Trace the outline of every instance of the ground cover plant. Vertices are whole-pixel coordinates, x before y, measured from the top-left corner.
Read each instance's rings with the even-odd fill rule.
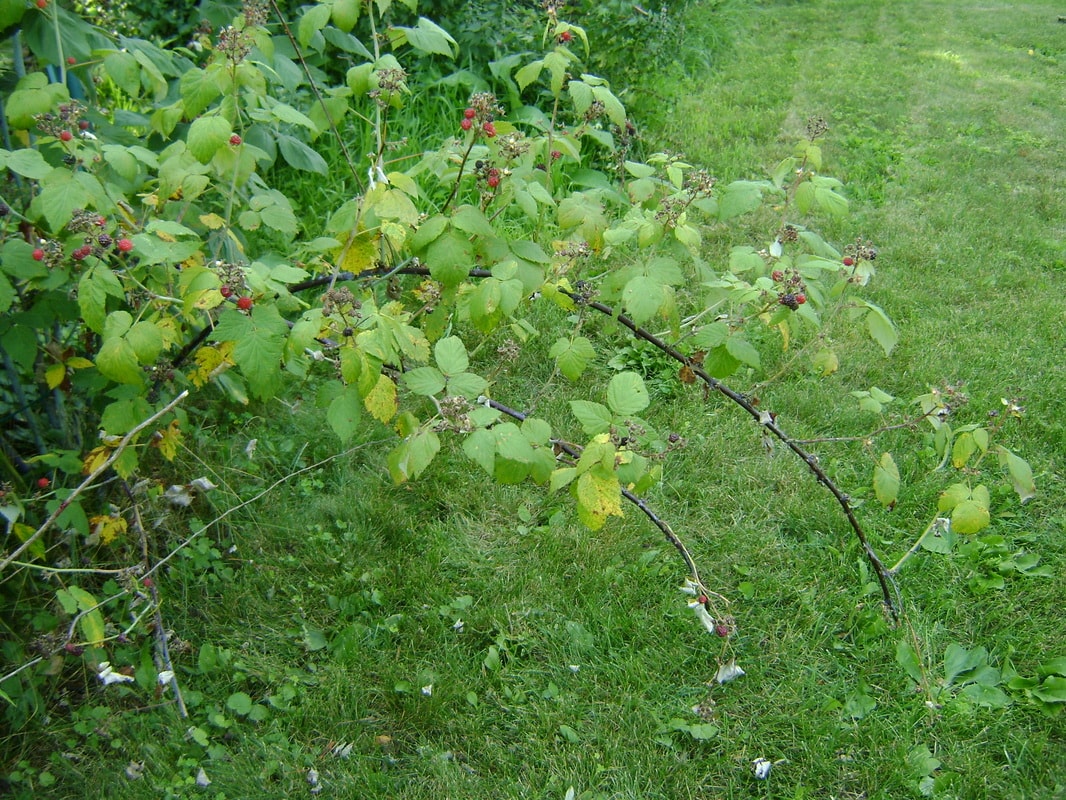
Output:
[[[19,82],[5,98],[4,343],[8,413],[4,609],[6,786],[16,793],[82,797],[88,784],[121,796],[689,796],[1057,796],[1062,769],[1061,524],[1061,371],[1041,370],[1061,352],[1062,207],[1040,182],[1062,168],[1040,149],[1055,128],[1056,28],[1034,5],[1007,36],[961,5],[947,30],[876,5],[835,2],[804,9],[775,4],[750,9],[750,31],[712,83],[694,92],[676,76],[656,134],[635,127],[613,86],[580,70],[597,37],[550,4],[534,47],[474,72],[450,73],[455,41],[404,3],[310,5],[285,28],[266,8],[250,7],[194,49],[168,51],[94,30],[54,5],[4,7],[37,64],[11,49]],[[945,285],[969,305],[945,328]],[[973,152],[996,156],[996,193]],[[980,278],[960,267],[964,254],[981,254]],[[1011,118],[1019,85],[1028,92],[1024,118]],[[984,221],[1012,210],[1005,230]],[[830,176],[854,171],[853,189]]]

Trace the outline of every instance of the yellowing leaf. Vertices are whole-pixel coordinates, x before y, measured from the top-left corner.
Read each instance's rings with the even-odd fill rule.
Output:
[[[339,268],[356,274],[373,266],[378,257],[378,236],[369,232],[363,231],[351,236],[346,244],[337,254]]]
[[[182,437],[178,420],[173,420],[165,429],[157,431],[152,443],[160,452],[167,461],[173,461]]]
[[[105,445],[100,445],[95,448],[84,458],[82,472],[87,475],[91,474],[106,462],[112,452],[111,448]]]
[[[596,470],[589,470],[578,478],[575,491],[578,501],[579,519],[592,530],[598,530],[603,526],[609,516],[622,516],[621,502],[621,488],[618,480],[613,474],[609,477],[604,477]]]
[[[90,523],[93,527],[94,533],[98,534],[101,544],[108,545],[118,536],[127,532],[128,526],[126,519],[119,515],[98,515],[90,518]]]
[[[199,220],[208,228],[212,230],[218,230],[223,228],[226,224],[224,218],[217,214],[213,213],[200,214]]]
[[[887,452],[882,455],[880,461],[874,467],[873,485],[878,501],[886,507],[892,507],[896,503],[900,486],[900,476],[897,467],[891,454]]]
[[[397,391],[395,383],[386,376],[382,375],[373,388],[364,399],[364,404],[371,415],[384,424],[388,424],[398,411]]]
[[[233,341],[226,341],[214,346],[204,346],[198,349],[194,357],[197,367],[189,376],[197,388],[202,387],[207,381],[234,364],[231,354],[234,345]]]
[[[51,364],[46,370],[45,375],[46,382],[49,389],[55,389],[61,385],[66,376],[66,366],[62,363]]]

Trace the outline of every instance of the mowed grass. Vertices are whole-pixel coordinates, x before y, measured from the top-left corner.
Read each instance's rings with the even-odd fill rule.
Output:
[[[996,710],[954,701],[932,710],[895,660],[897,642],[908,634],[887,629],[845,520],[802,465],[782,451],[768,457],[753,426],[721,401],[693,392],[655,402],[648,419],[688,440],[648,499],[690,547],[706,582],[730,598],[737,626],[731,652],[747,675],[711,688],[723,642],[703,632],[677,590],[686,572],[676,554],[635,510],[595,534],[580,527],[568,496],[490,484],[454,445],[446,447],[423,480],[396,488],[383,468],[386,431],[368,428],[351,452],[293,477],[210,534],[216,552],[181,560],[161,582],[167,623],[189,647],[176,656],[192,719],[92,685],[67,689],[93,713],[56,710],[24,752],[59,778],[35,796],[274,798],[308,794],[312,770],[325,798],[563,798],[570,786],[580,798],[917,798],[923,771],[909,755],[925,747],[940,762],[938,798],[1052,798],[1066,796],[1066,722],[1022,701]],[[1066,26],[1056,24],[1056,4],[817,0],[759,4],[740,18],[743,34],[718,70],[661,91],[666,100],[648,138],[707,165],[723,180],[765,177],[816,113],[828,118],[827,171],[848,180],[854,213],[841,223],[816,222],[839,245],[861,235],[879,247],[872,297],[898,322],[902,340],[891,357],[846,324],[829,331],[843,366],[834,376],[816,379],[802,366],[757,391],[796,437],[859,435],[883,424],[878,416],[860,413],[848,393],[876,385],[906,401],[935,385],[956,385],[970,397],[956,423],[984,423],[1003,397],[1018,399],[1027,414],[1006,426],[1003,442],[1031,461],[1041,493],[1025,506],[999,491],[993,528],[1010,550],[1037,552],[1055,577],[1007,577],[1005,589],[977,593],[970,579],[988,566],[973,556],[920,553],[900,573],[903,602],[934,682],[947,645],[985,646],[993,665],[1031,676],[1042,662],[1066,654],[1063,501],[1066,282],[1066,162],[1063,157]],[[337,452],[315,413],[274,404],[212,425],[184,456],[192,474],[215,462],[220,508]],[[925,527],[948,476],[932,472],[920,437],[904,431],[880,440],[818,446],[820,460],[845,489],[866,498],[874,458],[892,449],[906,484],[895,512],[864,503],[859,514],[891,564]],[[567,435],[579,436],[546,354],[533,348],[497,380],[499,399],[519,405],[527,397]],[[762,246],[775,229],[760,219],[707,240]],[[227,701],[240,691],[267,711],[254,723]],[[187,534],[190,521],[173,519],[161,534],[160,553]],[[764,379],[791,355],[767,353],[767,373],[742,377],[740,389]],[[756,781],[750,763],[761,756],[777,763],[768,781]],[[126,767],[143,762],[142,778],[126,778]],[[560,321],[537,310],[542,330]],[[707,260],[724,263],[726,246]]]

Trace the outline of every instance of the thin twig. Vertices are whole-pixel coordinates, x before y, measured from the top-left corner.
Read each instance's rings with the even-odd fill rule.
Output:
[[[183,720],[189,717],[169,652],[168,638],[161,610],[160,595],[156,581],[150,581],[146,587],[150,593],[154,607],[156,650],[156,665],[158,674],[169,673],[169,686],[173,691],[179,715]],[[139,537],[142,556],[142,563],[146,573],[152,568],[147,535],[135,496],[127,482],[123,481],[123,488],[131,504],[134,523]]]

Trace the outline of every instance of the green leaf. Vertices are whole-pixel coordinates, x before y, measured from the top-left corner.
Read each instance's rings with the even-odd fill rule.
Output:
[[[666,288],[659,282],[649,277],[641,275],[633,278],[627,283],[623,291],[622,299],[628,314],[635,323],[642,325],[653,317],[659,310],[666,298]]]
[[[213,341],[236,341],[233,352],[234,360],[247,380],[252,393],[261,399],[269,399],[281,386],[281,360],[288,331],[287,325],[274,305],[261,305],[254,308],[250,315],[246,316],[235,310],[228,310],[222,313],[212,336]]]
[[[329,425],[342,442],[348,442],[358,430],[363,402],[357,386],[346,386],[331,402],[327,410],[326,418]]]
[[[637,414],[649,405],[650,399],[642,377],[634,372],[622,372],[613,377],[609,384],[607,392],[607,404],[616,415],[624,417]]]
[[[248,715],[252,708],[253,702],[250,696],[244,692],[235,692],[228,697],[226,701],[226,707],[238,715],[243,716]]]
[[[433,430],[419,430],[406,439],[388,455],[387,461],[390,474],[395,484],[401,484],[411,479],[417,478],[430,464],[440,449],[440,443],[439,438]]]
[[[578,379],[595,356],[595,350],[592,344],[586,337],[578,336],[571,339],[561,338],[554,343],[549,352],[549,356],[556,359],[558,367],[564,376],[573,381]]]
[[[1027,462],[1003,446],[997,446],[996,450],[1001,468],[1007,469],[1013,488],[1018,495],[1021,503],[1025,503],[1037,494],[1032,469]]]
[[[328,23],[331,13],[330,5],[325,4],[313,6],[301,17],[297,30],[297,37],[300,45],[307,49],[315,35]]]
[[[896,661],[904,670],[910,678],[920,685],[924,679],[920,661],[917,654],[911,643],[904,639],[900,639],[897,643],[896,650]]]
[[[980,646],[970,651],[954,642],[946,647],[944,658],[944,684],[950,686],[960,677],[980,666],[987,664],[987,650]]]
[[[5,168],[25,177],[35,180],[40,180],[52,172],[53,167],[47,163],[39,151],[31,148],[24,148],[12,151],[0,149],[0,169]]]
[[[399,28],[406,36],[408,42],[412,47],[425,53],[437,54],[452,58],[459,46],[449,33],[430,20],[424,17],[420,17],[416,26],[408,28]]]
[[[428,264],[431,277],[448,287],[457,285],[466,279],[473,264],[473,248],[468,238],[455,231],[450,231],[434,239],[426,248],[423,261]]]
[[[465,454],[485,470],[487,474],[493,477],[495,470],[496,436],[489,430],[481,429],[473,432],[464,440],[462,447]]]
[[[898,340],[898,333],[894,324],[880,307],[867,301],[863,301],[870,311],[866,314],[866,322],[870,335],[882,348],[886,356],[890,355]]]
[[[220,115],[198,117],[190,126],[187,136],[187,143],[189,151],[199,161],[205,164],[211,161],[217,151],[224,146],[229,146],[229,140],[233,133],[230,122]]]
[[[465,345],[458,336],[449,336],[438,341],[434,347],[434,355],[438,368],[446,375],[455,375],[466,371],[469,366],[469,359]]]
[[[590,436],[595,436],[609,431],[612,425],[613,417],[609,409],[601,404],[589,401],[579,400],[571,400],[570,407],[572,412],[582,426],[583,431]]]
[[[900,476],[897,467],[891,454],[885,451],[874,469],[873,484],[876,497],[881,504],[887,507],[893,506],[897,499],[900,486]]]
[[[951,515],[951,529],[960,534],[976,534],[990,524],[990,515],[987,505],[982,503],[975,499],[966,499],[955,506]]]
[[[1051,676],[1044,679],[1042,683],[1032,691],[1033,696],[1044,702],[1051,703],[1066,703],[1066,677]]]
[[[704,350],[710,350],[725,344],[729,336],[729,330],[728,325],[724,322],[713,322],[713,323],[700,327],[693,337],[693,344],[697,347]]]
[[[320,154],[308,145],[295,137],[284,134],[277,134],[276,140],[282,155],[286,162],[293,168],[322,175],[328,175],[329,169],[327,162]]]
[[[762,194],[767,185],[765,182],[735,181],[727,186],[721,193],[718,199],[718,213],[720,222],[750,212],[757,208],[762,203]]]
[[[550,482],[550,491],[554,492],[570,484],[577,476],[577,470],[573,467],[565,467],[554,470],[551,475]]]
[[[492,430],[496,440],[496,447],[498,455],[505,459],[526,464],[533,461],[535,454],[533,447],[517,425],[506,421],[495,426]]]
[[[110,379],[120,383],[141,386],[144,382],[144,375],[137,358],[136,352],[127,340],[120,336],[110,339],[106,339],[97,354],[95,362],[100,373]]]
[[[997,709],[1007,707],[1011,702],[1009,696],[996,686],[974,683],[963,688],[960,695],[976,705],[984,707]]]
[[[444,375],[436,368],[427,366],[413,369],[406,371],[403,376],[404,382],[408,389],[416,395],[431,396],[440,393],[445,387],[446,383]]]
[[[472,401],[485,392],[488,386],[488,381],[483,377],[474,373],[465,372],[450,376],[447,380],[448,394],[464,397]]]
[[[1040,665],[1039,672],[1042,675],[1054,675],[1066,677],[1066,656],[1060,656],[1052,659]]]
[[[725,341],[725,349],[731,356],[740,362],[755,368],[759,368],[761,363],[759,354],[755,347],[746,340],[737,335],[732,335]]]
[[[93,595],[77,586],[72,585],[67,589],[76,602],[79,611],[83,614],[79,620],[79,627],[86,642],[93,646],[98,646],[102,644],[105,638],[105,626],[102,614],[97,607],[99,603]]]

